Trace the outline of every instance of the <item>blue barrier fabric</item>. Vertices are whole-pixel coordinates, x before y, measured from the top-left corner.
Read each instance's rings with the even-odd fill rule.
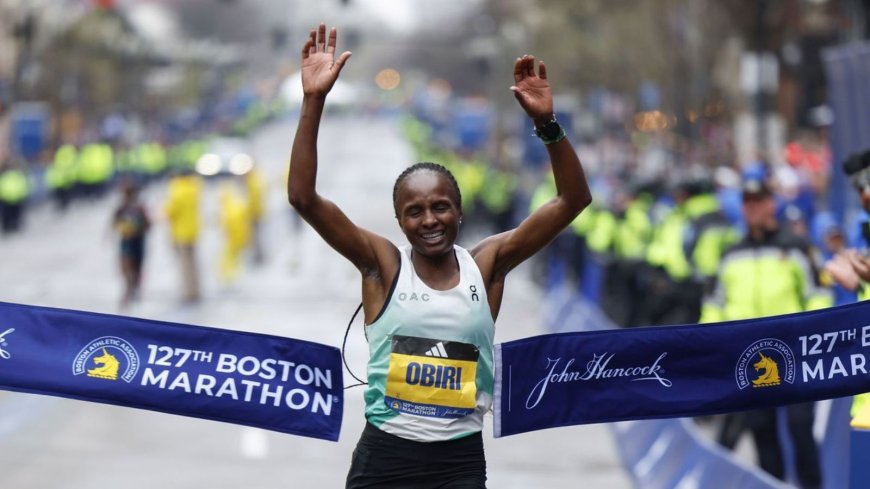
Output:
[[[340,353],[337,348],[304,341],[259,334],[78,311],[0,303],[0,388],[138,408],[250,426],[286,433],[335,441],[339,436],[343,410],[343,384]]]
[[[496,345],[496,382],[494,406],[494,431],[496,437],[554,427],[591,423],[704,415],[840,397],[870,391],[867,356],[870,351],[870,301],[822,310],[750,320],[700,325],[551,334]]]
[[[684,418],[648,421],[627,421],[610,424],[617,442],[620,454],[637,487],[646,489],[701,488],[732,489],[787,489],[795,487],[783,482],[758,469],[748,469],[730,456],[730,452],[698,435],[693,421]]]
[[[867,453],[870,452],[870,430],[860,429],[856,428],[851,430],[850,444],[851,442],[850,459],[849,487],[854,489],[870,487],[870,464],[867,463]]]
[[[743,464],[731,452],[710,441],[700,433],[697,424],[686,418],[614,422],[609,424],[624,466],[635,482],[635,486],[646,489],[701,488],[714,487],[718,489],[785,489],[793,487],[777,480],[756,467]],[[551,332],[566,332],[612,330],[618,328],[601,310],[574,290],[574,286],[562,286],[552,289],[546,296],[546,308],[545,327]],[[825,488],[840,489],[847,484],[828,485],[849,475],[844,468],[840,477],[829,477],[825,471]],[[839,448],[832,454],[823,449],[823,456],[833,459],[838,456],[848,458],[848,449]],[[848,437],[848,418],[842,424]],[[841,465],[835,465],[831,470],[838,470]]]

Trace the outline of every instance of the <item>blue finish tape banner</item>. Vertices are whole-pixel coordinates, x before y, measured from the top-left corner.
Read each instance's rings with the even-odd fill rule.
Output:
[[[496,345],[496,379],[494,408],[496,437],[561,426],[629,420],[704,415],[848,396],[870,390],[870,300],[830,309],[760,319],[700,325],[557,334],[529,338]]]
[[[335,441],[339,436],[343,410],[343,384],[340,351],[334,347],[298,340],[259,334],[78,311],[0,303],[0,389],[57,396],[137,408],[245,425],[286,433]]]

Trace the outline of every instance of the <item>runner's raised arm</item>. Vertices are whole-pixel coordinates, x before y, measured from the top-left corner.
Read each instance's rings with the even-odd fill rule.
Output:
[[[318,168],[317,142],[320,123],[326,98],[351,54],[348,50],[335,57],[337,30],[333,27],[327,36],[326,26],[321,23],[317,29],[312,29],[302,51],[302,76],[303,98],[297,130],[291,151],[290,170],[287,186],[289,202],[299,213],[323,238],[327,243],[348,259],[366,275],[378,274],[380,268],[378,254],[383,253],[389,256],[395,254],[387,240],[358,227],[331,201],[321,196],[316,190],[316,180]]]

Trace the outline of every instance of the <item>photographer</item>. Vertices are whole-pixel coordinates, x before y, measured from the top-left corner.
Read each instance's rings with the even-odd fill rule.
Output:
[[[826,263],[825,269],[838,284],[847,289],[857,291],[857,297],[859,301],[870,299],[870,259],[866,249],[861,250],[850,248],[839,253]],[[870,213],[870,150],[850,156],[845,162],[843,168],[858,193],[862,207],[866,212]],[[865,405],[870,404],[870,392],[855,396],[851,411],[853,418]],[[866,245],[870,245],[870,222],[863,222],[862,227],[862,234]]]
[[[825,269],[840,286],[858,292],[858,300],[865,300],[870,298],[870,258],[865,250],[850,248],[837,253],[833,258],[826,263]],[[847,159],[843,166],[844,171],[848,176],[853,186],[859,194],[861,204],[865,211],[870,212],[870,151],[853,155]],[[866,244],[870,246],[870,222],[864,222],[862,226],[862,234]]]

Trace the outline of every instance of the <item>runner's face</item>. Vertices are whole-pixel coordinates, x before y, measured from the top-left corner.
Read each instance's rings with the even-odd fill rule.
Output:
[[[407,176],[399,185],[395,206],[399,223],[414,251],[426,256],[436,256],[451,252],[457,235],[461,211],[457,205],[457,198],[454,188],[446,176],[430,171],[417,171]]]

